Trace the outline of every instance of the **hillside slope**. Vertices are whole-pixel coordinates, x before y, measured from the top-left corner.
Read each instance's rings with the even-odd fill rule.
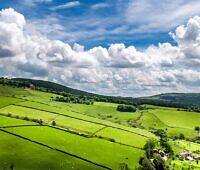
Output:
[[[169,102],[180,103],[184,105],[184,104],[187,105],[193,105],[200,106],[200,93],[165,93],[167,94],[162,94],[149,97],[145,98],[147,99],[151,99],[160,100],[164,102]]]
[[[67,103],[52,101],[51,98],[55,94],[43,92],[26,88],[25,89],[0,85],[0,151],[0,165],[4,165],[4,169],[8,169],[13,164],[16,169],[54,169],[58,170],[63,169],[74,169],[85,170],[92,169],[96,170],[107,169],[109,170],[127,166],[131,169],[138,167],[139,158],[145,154],[143,147],[148,139],[153,138],[157,139],[154,135],[146,130],[124,126],[119,124],[85,115],[82,113],[72,109]],[[30,152],[30,156],[26,154]],[[56,159],[52,159],[55,155]]]
[[[47,81],[30,79],[23,78],[19,78],[7,79],[1,78],[0,80],[0,84],[2,84],[6,82],[6,84],[11,85],[19,85],[23,86],[28,87],[31,85],[33,85],[37,88],[41,90],[52,92],[60,93],[64,92],[65,93],[74,95],[79,96],[86,96],[97,101],[101,101],[118,103],[131,104],[150,104],[162,106],[181,107],[196,106],[200,107],[200,93],[169,93],[151,96],[149,97],[140,97],[136,98],[130,97],[110,96],[101,95],[87,92],[71,88],[55,83]]]

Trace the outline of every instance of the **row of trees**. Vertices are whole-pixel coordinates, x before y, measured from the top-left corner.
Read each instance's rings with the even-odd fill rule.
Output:
[[[30,118],[26,116],[22,117],[21,117],[18,115],[13,115],[12,113],[8,113],[7,116],[10,117],[23,120],[35,122],[41,125],[43,124],[43,120],[42,119]]]
[[[183,111],[192,112],[196,112],[200,113],[200,107],[194,106],[190,106],[192,107],[187,107],[182,109],[180,108],[177,109],[177,111]]]
[[[124,112],[136,112],[136,107],[135,106],[125,105],[118,105],[117,107],[117,111]]]
[[[91,105],[95,102],[93,100],[89,99],[86,98],[88,97],[82,97],[72,96],[72,95],[68,97],[60,97],[58,96],[54,99],[53,100],[61,102],[71,103],[75,103],[84,104]]]

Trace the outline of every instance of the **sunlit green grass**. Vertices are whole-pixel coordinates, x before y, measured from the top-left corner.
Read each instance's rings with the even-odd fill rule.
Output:
[[[59,127],[59,125],[63,127],[69,128],[84,132],[89,132],[93,133],[98,130],[105,126],[103,126],[98,124],[91,123],[84,121],[67,117],[51,113],[39,110],[32,109],[24,107],[12,105],[0,109],[0,112],[6,114],[11,113],[11,114],[16,116],[16,115],[22,118],[24,117],[28,117],[30,120],[33,119],[41,119],[43,120],[45,124],[51,124],[53,120],[57,122],[56,123]]]
[[[0,113],[16,115],[20,116],[20,118],[27,117],[31,119],[43,119],[44,123],[50,125],[54,119],[57,126],[60,127],[86,133],[91,136],[91,139],[56,129],[42,126],[34,127],[27,127],[7,128],[5,129],[28,138],[82,157],[117,170],[120,163],[124,163],[128,164],[130,168],[134,169],[138,164],[139,157],[144,154],[144,150],[133,148],[135,147],[142,148],[148,138],[157,138],[147,130],[156,129],[164,129],[170,137],[182,133],[187,137],[193,138],[198,135],[194,130],[194,126],[199,126],[200,118],[200,114],[194,112],[178,111],[174,108],[152,106],[148,105],[148,110],[138,111],[134,113],[124,112],[119,112],[115,109],[119,104],[100,102],[96,102],[92,105],[79,104],[56,102],[51,99],[57,95],[28,89],[16,88],[5,86],[0,86]],[[100,169],[96,167],[84,162],[42,147],[0,132],[0,147],[0,165],[4,165],[7,170],[12,160],[17,169],[74,169],[88,170],[91,169]],[[188,150],[195,151],[200,147],[199,144],[183,141],[169,141],[176,154],[181,151]],[[4,126],[27,125],[34,125],[35,123],[28,121],[2,116],[0,116],[0,127]],[[188,162],[183,162],[176,160],[173,161],[175,169],[180,169],[182,162],[184,168],[188,168]],[[136,122],[141,129],[130,127],[129,121]],[[9,148],[10,144],[13,148],[14,144],[16,148],[12,154],[6,153],[12,151],[12,148]],[[20,154],[25,155],[25,159],[26,163],[22,164],[23,160]],[[51,161],[55,155],[56,159]],[[26,148],[27,153],[24,153]],[[30,162],[31,158],[34,161]],[[26,100],[24,103],[22,99]],[[124,145],[131,145],[129,147]],[[42,154],[35,154],[42,152]],[[121,143],[121,145],[116,143]]]
[[[106,128],[102,130],[99,132],[95,134],[98,135],[109,138],[111,138],[115,139],[116,142],[132,146],[137,147],[142,149],[146,142],[148,138],[145,137],[140,135],[134,134],[129,132],[125,132],[117,129],[110,128]]]
[[[192,129],[193,130],[196,125],[197,127],[200,123],[200,114],[195,112],[178,111],[175,109],[163,110],[165,109],[157,109],[150,111],[157,116],[163,122],[169,126],[176,127]]]
[[[195,170],[199,170],[200,168],[200,164],[195,161],[190,162],[186,161],[175,160],[171,162],[171,164],[170,168],[174,170],[186,170],[190,169]]]
[[[67,170],[73,170],[77,169],[82,170],[87,170],[91,169],[98,170],[103,170],[103,168],[98,167],[84,161],[78,159],[50,149],[44,147],[25,140],[18,137],[13,136],[9,134],[3,133],[5,132],[0,132],[0,165],[1,169],[6,169],[4,170],[10,169],[11,164],[13,164],[15,170]]]
[[[7,128],[6,130],[23,136],[42,143],[65,151],[71,153],[78,155],[78,156],[86,158],[93,161],[107,166],[113,169],[117,169],[120,163],[127,163],[131,168],[137,167],[140,156],[143,155],[144,151],[125,146],[120,145],[115,143],[100,139],[96,138],[87,138],[75,135],[54,129],[46,127],[21,127],[17,128]]]
[[[28,91],[26,89],[13,87],[0,85],[0,95],[3,96],[7,96],[20,95],[21,96],[26,95],[30,95]]]
[[[38,109],[42,109],[48,112],[48,111],[52,112],[56,112],[61,113],[65,115],[74,117],[75,118],[79,118],[84,120],[89,121],[96,123],[99,123],[105,126],[110,126],[118,128],[120,128],[134,132],[143,134],[149,137],[153,137],[155,136],[151,133],[145,130],[141,129],[124,126],[116,123],[111,122],[107,120],[103,120],[93,117],[88,116],[83,114],[82,115],[79,109],[78,113],[76,112],[70,111],[70,108],[63,106],[65,105],[60,105],[56,107],[49,104],[50,105],[46,105],[39,103],[27,101],[28,102],[24,102],[17,104],[19,105],[27,107],[32,107]],[[83,106],[85,107],[89,106],[87,105]],[[57,102],[58,104],[60,103],[58,102]]]
[[[69,107],[70,105],[71,109],[82,113],[83,114],[90,116],[99,118],[104,120],[108,120],[112,122],[124,125],[129,126],[128,121],[133,121],[137,119],[137,118],[140,114],[140,112],[120,112],[116,110],[117,106],[117,104],[110,103],[104,104],[106,103],[97,102],[99,103],[94,103],[94,105],[76,104],[71,104],[70,102]]]
[[[10,104],[18,103],[19,102],[23,101],[23,100],[15,98],[10,97],[0,96],[0,108],[7,106]]]
[[[4,116],[0,115],[0,127],[8,126],[12,126],[27,125],[34,125],[35,123],[23,120],[21,120],[17,119]]]
[[[152,109],[145,110],[144,113],[144,114],[140,121],[142,126],[148,129],[154,128],[155,129],[165,129],[170,136],[177,136],[182,133],[183,134],[187,137],[192,138],[196,136],[196,131],[195,133],[194,127],[199,125],[200,119],[200,114],[195,112],[177,111],[178,110],[174,108],[158,107],[156,109],[155,105]]]

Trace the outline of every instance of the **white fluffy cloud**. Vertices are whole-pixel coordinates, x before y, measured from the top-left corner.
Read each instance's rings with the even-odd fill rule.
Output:
[[[95,47],[85,51],[83,46],[76,44],[72,47],[70,45],[58,40],[50,40],[40,34],[33,35],[24,31],[26,27],[26,22],[23,15],[12,9],[0,10],[0,76],[25,77],[39,78],[57,82],[77,88],[94,92],[108,94],[130,96],[147,95],[166,92],[200,92],[200,17],[197,16],[189,20],[186,26],[179,26],[174,33],[170,33],[178,45],[174,46],[169,43],[164,43],[157,46],[150,46],[143,51],[139,51],[133,46],[126,47],[124,44],[111,44],[109,48]]]

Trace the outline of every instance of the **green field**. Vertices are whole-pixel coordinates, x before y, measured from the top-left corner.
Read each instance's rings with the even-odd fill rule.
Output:
[[[92,105],[67,103],[52,101],[52,96],[55,97],[55,94],[47,93],[28,89],[16,88],[5,86],[0,86],[0,166],[7,170],[13,164],[15,169],[24,170],[29,169],[40,170],[52,169],[58,170],[63,169],[88,170],[93,169],[97,170],[106,169],[120,170],[120,166],[126,164],[130,170],[133,170],[139,166],[139,158],[145,154],[143,147],[148,139],[159,139],[149,131],[153,129],[165,129],[170,137],[182,133],[188,138],[194,137],[198,134],[194,131],[194,127],[199,125],[200,119],[200,114],[193,112],[179,111],[175,108],[168,108],[164,107],[150,106],[145,110],[138,110],[133,113],[115,111],[118,104],[102,102],[96,102]],[[187,150],[195,151],[200,149],[200,145],[196,143],[189,143],[183,140],[172,141],[171,139],[170,144],[177,154],[182,151]],[[178,159],[171,162],[170,167],[179,170],[181,163]],[[40,119],[44,120],[42,124],[32,121]],[[182,162],[185,168],[189,167],[188,162]],[[57,125],[51,125],[54,120]],[[200,168],[194,164],[194,168]]]
[[[0,102],[1,100],[0,104],[0,108],[7,106],[11,104],[17,103],[23,101],[23,100],[15,98],[8,97],[2,96],[0,96]]]
[[[141,122],[141,126],[145,127],[147,129],[155,128],[158,129],[166,129],[168,134],[171,136],[178,135],[181,133],[185,135],[187,137],[192,137],[196,136],[196,133],[194,129],[195,127],[200,125],[200,114],[195,112],[177,111],[177,109],[175,108],[155,107],[154,107],[144,111],[144,114],[140,121]]]
[[[71,170],[78,169],[89,170],[87,169],[103,170],[104,168],[99,167],[92,164],[68,155],[56,151],[34,143],[25,140],[3,132],[0,132],[0,163],[1,169],[9,169],[12,164],[14,165],[14,169],[19,170],[47,170],[51,169],[60,170],[67,170],[65,169]]]
[[[104,165],[113,169],[117,169],[118,165],[119,167],[119,162],[123,162],[127,163],[130,167],[132,167],[137,164],[139,160],[139,156],[143,153],[143,151],[139,149],[135,149],[110,142],[96,138],[90,138],[90,139],[76,135],[75,135],[47,127],[37,127],[33,126],[35,127],[26,127],[10,128],[6,128],[6,130],[13,133],[18,134],[22,136],[55,148],[77,155],[83,158],[86,158],[94,162]],[[117,151],[117,155],[113,156],[113,150]],[[103,152],[102,151],[102,147],[103,149],[104,147]]]

